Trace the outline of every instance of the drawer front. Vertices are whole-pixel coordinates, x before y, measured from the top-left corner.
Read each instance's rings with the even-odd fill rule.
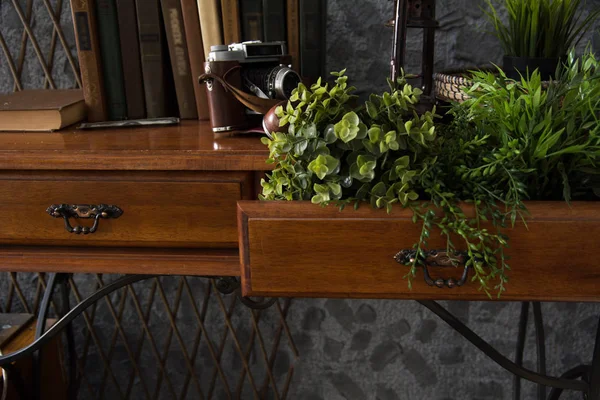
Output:
[[[299,202],[239,202],[238,207],[238,223],[240,227],[240,253],[244,294],[249,296],[332,297],[475,300],[487,300],[487,296],[478,290],[479,284],[468,279],[462,287],[440,288],[426,284],[421,270],[414,279],[412,290],[408,288],[405,276],[410,268],[396,262],[394,257],[399,251],[412,248],[420,233],[420,226],[412,223],[410,212],[396,209],[390,216],[381,210],[372,210],[365,205],[357,211],[351,210],[338,211],[335,207],[321,207]],[[600,267],[597,256],[600,233],[600,204],[587,203],[574,203],[570,209],[565,203],[532,203],[528,205],[531,214],[527,229],[523,225],[507,230],[510,247],[507,252],[511,259],[507,291],[502,294],[501,300],[574,301],[600,301]],[[430,267],[432,278],[460,279],[464,268],[440,268]],[[445,240],[432,232],[429,249],[445,249]]]
[[[172,172],[166,173],[47,173],[25,173],[0,175],[0,244],[48,245],[70,246],[75,245],[145,247],[210,247],[237,248],[236,204],[238,200],[250,198],[252,187],[252,174],[243,172],[199,173]],[[124,213],[116,219],[99,219],[97,231],[86,235],[67,232],[63,218],[53,218],[45,210],[52,204],[87,205],[104,204],[118,206]],[[72,226],[93,226],[93,219],[69,218]]]

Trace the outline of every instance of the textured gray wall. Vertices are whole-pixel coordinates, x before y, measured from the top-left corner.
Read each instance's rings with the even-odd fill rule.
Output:
[[[10,0],[0,0],[0,29],[18,71],[22,71],[21,81],[25,89],[41,88],[44,84],[44,73],[31,43],[27,41],[21,70],[19,61],[21,55],[23,28],[21,21]],[[53,29],[53,25],[46,8],[41,1],[34,1],[32,9],[31,28],[38,41],[39,46],[47,63],[53,65],[52,76],[57,88],[73,88],[75,83],[74,75],[61,45],[57,45],[53,60],[49,60],[50,49]],[[66,4],[61,14],[59,20],[71,52],[76,57],[76,49],[68,1],[62,1]],[[14,81],[4,54],[0,47],[0,93],[12,92],[14,85]],[[27,0],[19,0],[23,13],[27,15]],[[56,9],[58,0],[48,2]]]
[[[290,326],[302,356],[296,365],[290,398],[303,400],[422,399],[510,399],[512,377],[482,355],[428,311],[414,302],[398,301],[324,300],[295,300],[290,313]],[[385,90],[388,71],[392,31],[381,24],[392,16],[393,2],[388,0],[365,0],[361,1],[329,0],[327,37],[328,70],[337,70],[347,67],[354,84],[364,91]],[[494,38],[486,34],[478,0],[445,0],[438,2],[438,18],[442,25],[437,35],[436,66],[437,70],[499,62],[502,53]],[[543,304],[547,336],[549,372],[556,375],[590,359],[594,334],[600,312],[600,304]],[[470,303],[455,302],[446,304],[453,312],[506,355],[512,356],[515,343],[519,304],[500,302]],[[0,28],[14,53],[21,34],[17,17],[7,1],[0,1]],[[43,84],[42,73],[29,46],[23,79],[27,87],[38,87]],[[73,84],[64,56],[59,53],[54,61],[58,67],[55,75],[62,88]],[[409,71],[418,68],[420,41],[413,33],[409,40]],[[12,90],[13,83],[5,62],[0,62],[0,93]],[[34,29],[51,33],[49,22],[43,16],[44,10],[37,1],[35,10],[41,16],[34,21]],[[533,385],[524,383],[525,399],[534,398],[535,389]],[[526,353],[527,366],[533,368],[534,350]],[[63,25],[69,26],[69,11],[62,14]],[[112,320],[108,317],[103,319],[108,331]],[[72,44],[72,31],[66,28],[65,32]],[[533,338],[530,331],[528,343],[531,351]],[[280,368],[287,368],[287,363],[283,362]],[[600,1],[588,2],[600,6]],[[581,398],[573,395],[567,398]]]
[[[336,71],[347,68],[353,83],[361,91],[379,91],[387,89],[386,77],[388,76],[393,32],[391,28],[384,27],[383,22],[393,17],[395,2],[390,0],[364,0],[358,1],[336,0],[328,0],[327,55],[327,67],[329,71]],[[436,13],[440,26],[436,34],[435,69],[439,71],[501,63],[503,54],[501,47],[496,38],[489,33],[490,27],[484,17],[480,7],[484,4],[483,0],[437,0]],[[406,71],[410,73],[420,73],[422,38],[419,30],[410,29],[407,41]],[[593,42],[594,48],[600,51],[600,35],[593,35],[593,29],[581,42],[579,48],[583,49],[589,42]],[[586,8],[600,7],[600,0],[587,0]],[[600,29],[600,21],[595,26]]]

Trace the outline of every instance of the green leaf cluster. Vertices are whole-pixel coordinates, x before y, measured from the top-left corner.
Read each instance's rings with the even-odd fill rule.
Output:
[[[560,58],[566,56],[570,48],[576,46],[583,36],[591,27],[600,14],[600,9],[596,9],[584,17],[581,0],[485,0],[488,8],[485,12],[488,19],[493,25],[495,35],[499,38],[504,50],[505,55],[519,57]],[[503,5],[508,15],[508,23],[504,22],[498,9],[498,5]]]
[[[460,167],[463,174],[481,174],[482,178],[503,180],[507,187],[503,192],[505,202],[521,198],[553,200],[589,197],[593,190],[600,188],[598,162],[600,155],[600,64],[592,52],[578,58],[570,54],[558,80],[545,84],[541,81],[539,73],[535,72],[528,78],[522,78],[520,82],[509,80],[500,69],[497,74],[478,72],[473,73],[475,83],[468,92],[472,98],[454,109],[472,126],[471,130],[486,138],[490,149],[486,155],[478,149],[479,168],[473,169],[466,165]]]
[[[422,179],[421,185],[434,205],[443,209],[443,218],[432,218],[432,224],[445,231],[458,235],[466,244],[475,273],[473,278],[479,280],[482,288],[487,291],[493,281],[498,294],[502,292],[508,279],[506,272],[509,268],[504,252],[508,240],[501,232],[502,228],[527,220],[527,211],[523,200],[549,200],[594,199],[600,192],[600,64],[591,52],[578,59],[572,53],[558,80],[545,85],[536,70],[529,78],[523,78],[518,82],[510,79],[500,70],[495,74],[488,72],[473,72],[473,85],[468,92],[471,99],[461,104],[454,104],[450,112],[453,118],[451,123],[440,127],[441,134],[437,162]],[[455,200],[472,203],[477,217],[467,219]],[[486,228],[488,221],[493,225],[493,231]]]
[[[353,88],[348,86],[344,70],[335,74],[335,83],[332,87],[320,80],[310,88],[300,85],[293,93],[289,103],[277,110],[281,125],[289,124],[288,133],[275,132],[271,139],[262,139],[270,148],[270,161],[277,164],[273,172],[262,182],[263,188],[262,198],[268,200],[309,200],[318,204],[326,204],[333,200],[345,199],[343,203],[369,201],[376,207],[390,209],[394,203],[405,205],[419,197],[413,187],[424,166],[431,164],[431,156],[427,148],[436,139],[435,112],[427,112],[419,116],[415,108],[422,91],[409,85],[404,77],[391,85],[391,90],[380,95],[372,95],[363,107],[352,107],[351,102]]]
[[[394,205],[412,209],[414,222],[422,224],[421,234],[414,246],[417,254],[407,275],[410,283],[424,259],[430,237],[435,231],[445,236],[448,254],[467,249],[469,266],[475,271],[472,277],[489,296],[494,290],[500,295],[505,289],[509,267],[504,251],[509,242],[502,229],[527,219],[527,210],[523,201],[529,199],[570,199],[591,198],[600,192],[600,62],[589,52],[580,59],[571,54],[558,81],[543,84],[537,71],[518,82],[507,78],[504,73],[474,72],[468,102],[453,105],[450,110],[451,122],[441,123],[434,111],[418,113],[416,108],[422,92],[408,83],[405,76],[390,84],[390,90],[381,94],[372,94],[363,106],[354,107],[344,71],[335,74],[335,83],[330,87],[320,81],[309,89],[301,85],[293,92],[294,100],[278,111],[283,124],[290,124],[287,132],[275,132],[271,139],[263,138],[270,151],[270,160],[276,167],[262,182],[264,200],[307,200],[323,205],[334,203],[343,208],[350,204],[357,208],[363,202],[390,212]],[[461,208],[465,202],[474,210],[474,216]]]

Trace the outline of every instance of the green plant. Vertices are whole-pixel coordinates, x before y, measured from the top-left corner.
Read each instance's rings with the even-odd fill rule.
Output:
[[[519,83],[508,79],[501,70],[497,76],[490,73],[474,72],[475,83],[468,93],[472,98],[456,108],[468,110],[468,120],[480,134],[488,136],[494,145],[501,149],[513,142],[513,152],[502,154],[495,153],[487,156],[492,166],[500,165],[510,156],[510,169],[502,174],[514,198],[519,198],[515,192],[521,187],[524,194],[521,198],[538,199],[564,199],[568,201],[574,196],[580,198],[582,190],[588,193],[599,188],[597,163],[600,158],[600,65],[593,53],[588,53],[578,60],[571,51],[567,64],[558,80],[551,82],[545,89],[538,73],[534,72],[529,79],[522,78]]]
[[[484,12],[491,22],[507,56],[524,57],[559,58],[565,56],[571,48],[577,45],[585,32],[589,30],[600,14],[600,9],[592,10],[584,19],[581,5],[586,4],[580,0],[500,0],[499,2],[504,5],[508,15],[508,25],[504,22],[492,0],[484,0],[489,8]]]
[[[351,92],[343,72],[337,74],[336,84],[330,88],[320,82],[309,89],[301,84],[294,94],[294,101],[301,101],[294,107],[291,103],[277,110],[283,124],[290,123],[288,133],[276,132],[272,139],[262,139],[269,147],[274,170],[262,182],[263,189],[262,200],[307,200],[323,205],[334,203],[343,208],[350,204],[357,208],[362,202],[369,202],[372,207],[391,210],[394,205],[412,209],[414,222],[422,224],[421,234],[414,246],[417,255],[406,275],[410,283],[423,259],[431,236],[436,231],[445,236],[448,252],[465,249],[469,255],[467,265],[474,270],[473,278],[490,297],[493,289],[500,295],[505,288],[509,266],[504,251],[509,239],[501,232],[504,227],[527,221],[527,209],[522,201],[532,198],[566,198],[589,196],[598,187],[598,163],[600,159],[600,63],[590,53],[580,60],[571,56],[559,82],[553,82],[546,92],[537,72],[517,83],[502,74],[475,72],[470,101],[452,106],[450,113],[453,117],[449,124],[436,123],[435,111],[418,115],[415,107],[422,91],[411,87],[403,76],[383,95],[372,95],[363,107],[355,109],[350,106]],[[468,217],[462,208],[465,203],[475,210],[474,217]]]
[[[430,111],[420,116],[414,110],[422,91],[407,85],[405,78],[400,78],[398,88],[380,96],[372,95],[365,107],[355,110],[350,105],[352,87],[348,87],[345,71],[340,71],[333,87],[318,82],[309,89],[300,83],[287,106],[278,108],[277,112],[282,125],[289,124],[288,133],[274,133],[272,139],[263,138],[263,142],[269,146],[271,158],[267,161],[278,165],[262,183],[263,191],[262,198],[268,200],[310,200],[314,203],[321,204],[344,198],[344,203],[368,200],[378,207],[390,207],[395,203],[407,204],[419,197],[411,188],[418,173],[414,168],[426,161],[428,156],[425,150],[436,137],[434,122],[435,114]],[[300,101],[294,108],[291,103]]]

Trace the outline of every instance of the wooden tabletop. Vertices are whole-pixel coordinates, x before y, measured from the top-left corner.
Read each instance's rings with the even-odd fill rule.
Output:
[[[13,132],[0,132],[0,169],[41,170],[55,169],[68,170],[211,170],[263,171],[271,168],[265,162],[268,156],[268,150],[260,141],[260,134],[243,134],[235,135],[227,134],[213,135],[209,122],[183,121],[180,125],[165,127],[145,127],[93,130],[79,130],[75,128],[67,128],[53,133]]]

